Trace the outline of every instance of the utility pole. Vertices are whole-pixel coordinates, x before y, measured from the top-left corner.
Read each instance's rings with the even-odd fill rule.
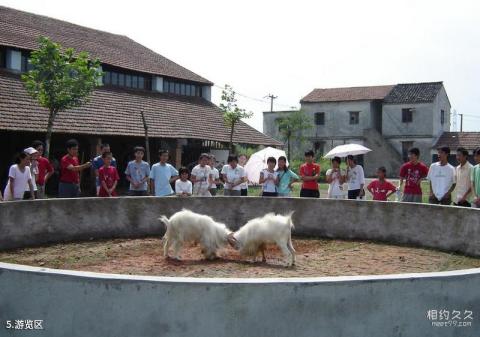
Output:
[[[460,118],[460,132],[463,132],[463,115],[465,114],[459,114]]]
[[[141,110],[141,114],[143,122],[145,135],[145,148],[147,157],[147,161],[150,165],[151,164],[150,157],[149,140],[148,129],[148,125],[147,125],[143,110]]]
[[[271,104],[270,104],[271,106],[271,110],[269,111],[273,112],[273,100],[279,97],[277,96],[272,95],[274,94],[269,94],[263,98],[268,98],[266,97],[270,98]]]

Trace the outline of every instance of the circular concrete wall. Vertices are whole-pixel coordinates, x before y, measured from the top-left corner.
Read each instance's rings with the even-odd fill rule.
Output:
[[[472,336],[478,329],[477,315],[480,311],[480,269],[450,272],[383,276],[275,279],[200,279],[128,276],[54,270],[0,263],[0,322],[5,325],[8,320],[42,320],[44,330],[36,330],[35,336],[126,336],[330,336]],[[414,204],[302,199],[246,198],[145,198],[46,200],[0,204],[0,250],[51,243],[96,238],[129,237],[163,234],[163,227],[156,219],[162,214],[170,215],[183,207],[213,216],[234,229],[250,219],[270,211],[283,212],[294,210],[295,234],[346,239],[365,239],[427,247],[480,256],[479,210]],[[441,310],[460,311],[462,327],[444,321],[432,314]],[[22,332],[5,329],[7,333],[20,336]],[[472,311],[473,319],[467,317]]]

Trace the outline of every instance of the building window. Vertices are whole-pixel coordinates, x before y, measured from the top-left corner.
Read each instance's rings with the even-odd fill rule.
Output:
[[[150,77],[139,74],[130,73],[119,71],[113,71],[108,68],[104,71],[103,80],[103,84],[107,86],[114,86],[130,88],[151,90],[151,82]]]
[[[411,123],[413,120],[413,109],[411,108],[406,108],[402,109],[402,122],[405,123]]]
[[[413,147],[414,143],[413,141],[403,141],[402,144],[402,157],[405,163],[406,162],[408,161],[408,151]]]
[[[325,113],[323,112],[319,112],[315,113],[315,125],[325,125]]]
[[[181,95],[188,96],[201,96],[201,87],[197,85],[190,84],[183,82],[175,81],[163,78],[163,92],[168,93]]]
[[[359,111],[350,111],[349,113],[350,117],[349,120],[351,125],[358,124],[359,124]]]
[[[33,67],[29,61],[30,56],[30,52],[25,52],[24,50],[21,54],[21,71],[24,72],[30,71]]]
[[[441,121],[441,124],[444,125],[445,123],[445,111],[443,110],[441,110],[441,119],[440,117]]]
[[[0,47],[0,68],[5,68],[6,66],[6,49]]]

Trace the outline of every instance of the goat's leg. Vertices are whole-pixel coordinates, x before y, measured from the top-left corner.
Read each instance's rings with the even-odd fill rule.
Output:
[[[295,250],[292,243],[291,236],[290,236],[288,241],[287,243],[287,247],[290,252],[292,256],[292,265],[295,265],[296,261]]]
[[[163,248],[164,252],[163,251],[165,259],[167,256],[168,258],[168,253],[171,243],[171,242],[168,238],[167,236],[164,236],[163,240],[164,240]]]
[[[281,250],[284,256],[288,258],[291,258],[291,254],[292,255],[288,247],[287,243],[283,242],[277,242],[277,244]],[[287,263],[290,267],[291,263],[290,261],[289,261]]]
[[[179,255],[180,250],[182,245],[181,244],[178,240],[175,240],[174,244],[173,242],[174,255],[175,259],[180,260],[181,260],[180,256]]]

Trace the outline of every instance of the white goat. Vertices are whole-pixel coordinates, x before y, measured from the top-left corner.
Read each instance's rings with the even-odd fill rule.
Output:
[[[196,242],[201,245],[203,255],[208,259],[212,259],[216,257],[216,253],[218,249],[224,246],[229,242],[228,237],[232,232],[222,223],[216,222],[210,216],[195,213],[189,210],[184,209],[172,215],[169,220],[166,216],[162,216],[158,219],[166,225],[166,233],[164,237],[164,256],[168,258],[168,252],[171,245],[173,245],[174,253],[174,258],[180,259],[179,254],[181,248],[185,242]]]
[[[261,217],[250,220],[236,232],[229,235],[228,242],[243,255],[249,256],[253,256],[255,262],[258,252],[262,252],[262,260],[266,262],[265,253],[266,245],[270,243],[275,243],[281,250],[284,255],[291,258],[288,264],[295,265],[295,251],[292,244],[291,236],[291,232],[294,227],[292,220],[293,211],[285,216],[273,213],[269,213]]]

